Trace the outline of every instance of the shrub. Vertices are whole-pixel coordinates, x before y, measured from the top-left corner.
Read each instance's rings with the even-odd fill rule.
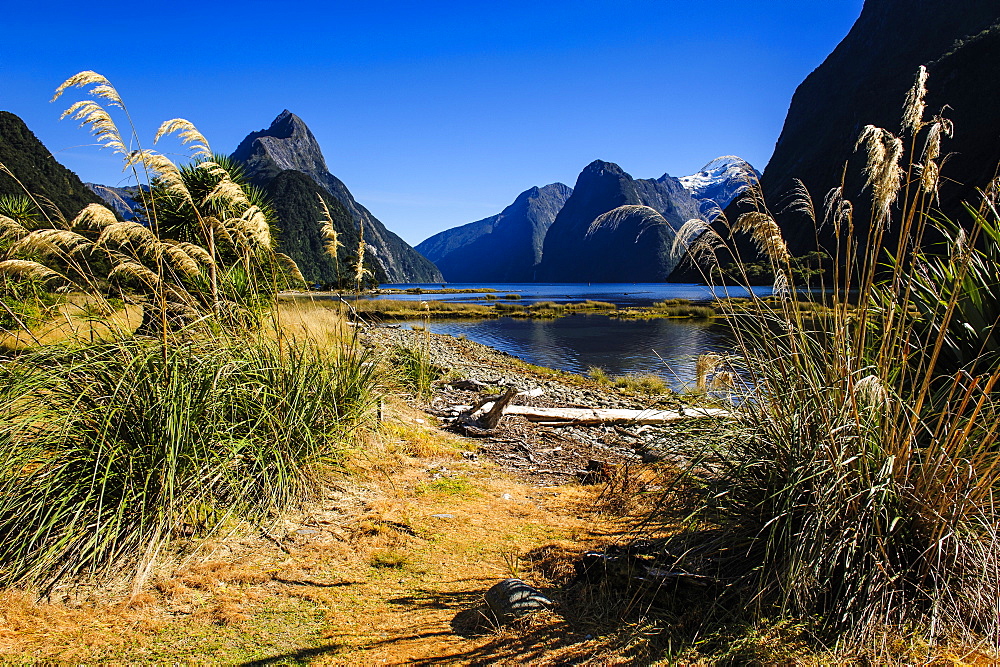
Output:
[[[827,195],[823,221],[838,231],[842,262],[833,266],[835,293],[821,306],[796,289],[789,253],[752,174],[747,199],[756,205],[733,225],[751,236],[777,276],[774,299],[745,301],[729,315],[751,391],[742,404],[742,417],[733,435],[706,455],[708,472],[688,472],[689,488],[704,488],[696,509],[675,542],[686,550],[678,565],[709,574],[721,583],[716,611],[732,622],[733,616],[750,615],[750,622],[782,615],[809,621],[814,636],[856,647],[881,634],[918,632],[930,640],[1000,636],[996,591],[1000,585],[997,496],[1000,485],[1000,445],[997,441],[995,387],[1000,375],[993,349],[993,331],[976,326],[995,315],[993,300],[1000,252],[995,191],[989,192],[974,217],[970,241],[952,225],[936,230],[952,241],[944,257],[927,252],[922,242],[935,228],[932,211],[941,141],[951,124],[937,117],[905,124],[919,149],[920,176],[902,189],[902,140],[879,128],[866,127],[858,144],[869,146],[868,178],[872,190],[871,235],[863,244],[854,236],[853,207],[838,188]],[[816,211],[800,183],[793,205],[801,212]],[[894,225],[899,237],[888,250],[883,248]],[[982,232],[982,250],[972,243]]]
[[[63,578],[86,574],[126,572],[142,576],[166,540],[183,532],[209,532],[225,522],[247,521],[258,526],[314,490],[320,465],[334,463],[354,431],[369,419],[376,398],[373,365],[359,348],[346,347],[331,355],[307,346],[278,348],[219,339],[170,345],[133,341],[96,345],[73,351],[43,349],[0,367],[4,386],[0,400],[0,550],[0,585],[32,583],[50,587]]]

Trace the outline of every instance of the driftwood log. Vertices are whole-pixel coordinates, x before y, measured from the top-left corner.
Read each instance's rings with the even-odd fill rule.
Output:
[[[465,408],[465,414],[471,417],[481,409],[493,420],[490,428],[494,428],[501,414],[521,415],[530,421],[546,425],[592,425],[624,423],[639,425],[655,425],[697,418],[728,418],[732,416],[731,411],[717,408],[687,408],[675,411],[652,410],[570,408],[548,408],[514,405],[508,405],[513,396],[510,391],[500,399],[493,402],[489,401]],[[456,408],[462,410],[464,406]]]
[[[498,399],[489,407],[483,406],[486,411],[484,416],[479,420],[483,427],[490,430],[495,429],[501,417],[505,414],[505,410],[510,410],[509,404],[517,394],[517,390],[511,387]]]

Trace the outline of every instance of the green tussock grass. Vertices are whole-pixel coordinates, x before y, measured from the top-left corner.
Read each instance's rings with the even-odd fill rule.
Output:
[[[666,606],[663,636],[676,646],[685,644],[725,660],[768,660],[768,629],[794,629],[792,640],[818,652],[828,648],[876,662],[895,662],[910,657],[904,647],[922,638],[930,645],[990,646],[1000,634],[996,592],[1000,579],[999,515],[1000,455],[996,385],[1000,378],[1000,339],[991,324],[1000,313],[993,294],[1000,278],[1000,207],[993,190],[968,207],[963,225],[942,218],[934,207],[943,118],[905,120],[903,138],[869,125],[857,143],[867,155],[866,189],[852,205],[838,188],[826,194],[824,209],[799,184],[791,196],[795,210],[833,228],[838,259],[802,278],[753,175],[744,200],[753,208],[733,222],[733,229],[750,235],[775,279],[775,297],[720,301],[739,353],[726,363],[743,378],[731,389],[742,399],[740,417],[726,438],[709,445],[677,482],[689,492],[681,515],[660,508],[649,517],[667,526],[683,517],[684,528],[666,540],[665,551],[685,554],[670,566],[704,574],[716,582],[701,594],[701,607]],[[707,390],[719,357],[699,359],[698,390]],[[919,81],[907,104],[908,112],[921,116]],[[819,281],[826,289],[815,296],[799,288],[801,280]],[[714,236],[701,247],[720,247],[726,240]],[[871,235],[863,238],[850,235],[863,227]],[[916,147],[907,164],[904,146]],[[906,182],[904,173],[922,175]]]
[[[669,392],[670,390],[666,382],[659,376],[652,374],[631,374],[614,378],[612,382],[613,386],[630,391],[651,396],[664,394]]]
[[[715,317],[719,314],[716,308],[709,304],[697,304],[685,299],[674,299],[658,302],[649,307],[637,307],[620,309],[614,316],[623,319],[687,318],[706,319]]]
[[[141,575],[166,541],[183,532],[209,533],[223,524],[267,525],[276,513],[313,493],[325,467],[336,466],[343,451],[371,418],[377,401],[375,367],[364,350],[348,346],[334,354],[305,346],[247,345],[245,341],[215,339],[163,346],[130,340],[74,350],[47,349],[25,354],[0,368],[3,377],[0,467],[0,564],[0,583],[51,586],[66,577],[113,572]]]

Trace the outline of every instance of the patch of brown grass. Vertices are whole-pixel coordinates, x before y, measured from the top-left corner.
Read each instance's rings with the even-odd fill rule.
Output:
[[[132,334],[142,321],[142,307],[138,305],[128,305],[123,308],[98,316],[88,315],[88,309],[78,302],[69,301],[60,305],[54,310],[51,318],[29,331],[8,331],[0,333],[0,350],[16,351],[29,349],[41,345],[49,345],[68,342],[110,341]]]
[[[341,303],[328,300],[310,300],[305,298],[279,299],[275,315],[275,319],[268,333],[272,337],[276,338],[279,331],[285,336],[298,340],[311,340],[322,346],[337,345],[351,336],[351,327],[343,313]]]
[[[40,602],[28,591],[7,590],[0,593],[0,656],[17,656],[71,661],[110,655],[142,640],[145,635],[160,628],[164,621],[150,601],[151,595],[75,607],[65,604]]]

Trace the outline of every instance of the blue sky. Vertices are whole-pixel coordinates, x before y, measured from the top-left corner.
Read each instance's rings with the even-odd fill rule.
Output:
[[[87,180],[117,185],[123,179],[117,158],[92,146],[89,135],[59,114],[80,95],[73,91],[53,105],[48,102],[54,87],[79,70],[93,69],[107,76],[122,93],[143,142],[148,144],[160,121],[181,116],[195,123],[218,152],[230,153],[248,132],[266,127],[285,107],[302,117],[318,138],[330,168],[377,217],[412,245],[441,230],[495,214],[528,187],[560,181],[572,186],[579,171],[595,158],[615,162],[635,177],[685,176],[720,154],[738,154],[762,170],[773,149],[795,87],[841,40],[861,11],[863,0],[716,0],[711,2],[662,0],[455,2],[203,2],[139,3],[4,2],[5,29],[0,40],[0,108],[19,114],[59,160]]]

